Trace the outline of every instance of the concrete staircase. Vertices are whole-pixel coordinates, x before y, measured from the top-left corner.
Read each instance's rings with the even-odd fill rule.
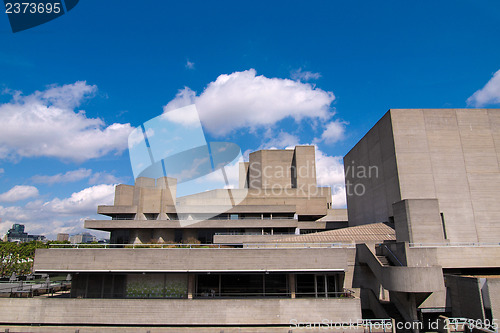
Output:
[[[383,266],[391,266],[391,263],[387,257],[382,255],[378,255],[376,256],[382,265]]]

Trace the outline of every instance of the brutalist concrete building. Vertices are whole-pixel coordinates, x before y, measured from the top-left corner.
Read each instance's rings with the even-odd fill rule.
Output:
[[[500,109],[413,109],[409,110],[389,110],[344,158],[348,211],[332,209],[330,188],[317,187],[314,147],[300,145],[293,150],[265,150],[252,153],[248,162],[240,164],[240,185],[238,189],[221,189],[180,197],[176,195],[176,178],[137,178],[134,185],[117,185],[114,206],[99,206],[98,211],[112,219],[85,221],[85,228],[110,231],[113,245],[102,248],[60,248],[37,250],[34,267],[36,272],[73,275],[70,298],[4,299],[0,316],[1,323],[53,325],[103,325],[107,328],[137,326],[222,330],[266,327],[262,331],[290,331],[295,323],[354,322],[362,318],[391,318],[406,322],[421,322],[442,316],[487,320],[500,319],[500,209],[498,203],[500,191]]]

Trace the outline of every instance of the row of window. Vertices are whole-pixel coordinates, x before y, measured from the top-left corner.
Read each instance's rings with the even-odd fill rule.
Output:
[[[294,219],[294,213],[243,213],[235,214],[227,213],[221,214],[214,216],[203,214],[184,214],[180,216],[171,213],[166,215],[169,220],[231,220],[254,219]],[[117,214],[112,216],[112,220],[134,220],[137,214]],[[143,213],[147,220],[157,220],[159,215],[158,213]]]
[[[290,283],[291,274],[280,273],[228,274],[195,274],[195,287],[192,292],[194,298],[256,298],[279,297],[310,297],[328,298],[333,297],[343,297],[347,296],[342,287],[344,275],[339,273],[331,274],[294,274],[294,282]],[[72,281],[71,297],[78,298],[187,298],[188,292],[188,274],[180,273],[168,273],[162,274],[75,274]]]

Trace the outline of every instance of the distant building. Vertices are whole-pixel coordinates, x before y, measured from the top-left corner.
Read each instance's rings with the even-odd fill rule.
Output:
[[[46,237],[42,235],[29,235],[28,233],[24,232],[25,228],[26,227],[22,224],[13,224],[12,228],[7,231],[6,237],[6,241],[11,242],[27,242],[35,240],[39,241],[43,241],[47,238]]]
[[[65,233],[58,233],[57,236],[57,241],[64,242],[64,241],[68,241],[69,239],[69,234]]]
[[[97,240],[96,236],[93,235],[89,233],[84,232],[84,233],[77,234],[70,237],[69,236],[69,241],[74,244],[89,243],[96,242]]]

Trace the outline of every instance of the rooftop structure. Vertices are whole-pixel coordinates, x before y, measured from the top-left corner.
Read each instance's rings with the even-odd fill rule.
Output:
[[[315,151],[313,146],[298,146],[291,150],[263,150],[249,154],[249,161],[239,165],[240,189],[219,189],[181,197],[176,197],[177,179],[164,177],[156,179],[140,177],[136,179],[135,185],[120,185],[116,187],[115,201],[113,206],[98,206],[98,213],[109,216],[113,220],[85,220],[85,227],[91,229],[111,231],[111,243],[128,243],[132,244],[158,242],[193,242],[212,243],[214,234],[232,234],[268,236],[322,230],[335,227],[335,223],[347,222],[345,211],[341,221],[338,217],[329,219],[331,210],[331,189],[327,187],[318,187],[316,182]]]

